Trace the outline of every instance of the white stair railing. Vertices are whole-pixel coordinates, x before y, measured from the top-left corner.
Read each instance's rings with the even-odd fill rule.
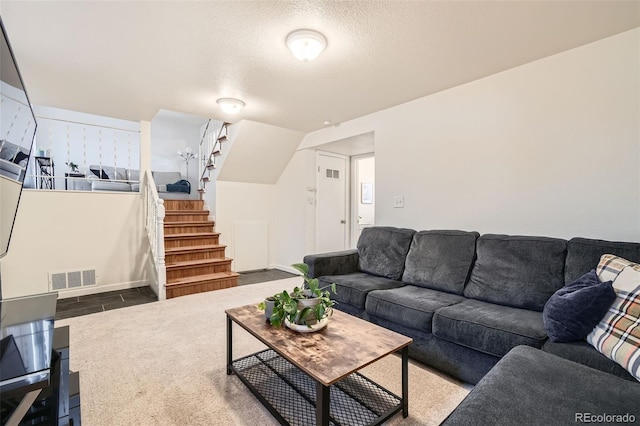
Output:
[[[206,185],[210,180],[211,173],[216,167],[216,158],[222,154],[222,143],[228,140],[228,126],[231,124],[224,121],[218,129],[214,129],[211,120],[209,120],[200,143],[199,150],[199,157],[201,160],[199,163],[199,176],[200,176],[198,192],[202,195],[205,191]]]
[[[162,300],[166,299],[166,271],[164,241],[164,223],[165,213],[164,200],[160,199],[151,172],[148,170],[145,170],[142,179],[143,183],[141,189],[143,193],[144,206],[145,210],[145,228],[149,241],[151,250],[152,260],[155,271],[157,283],[152,283],[151,287],[158,296],[158,300]]]

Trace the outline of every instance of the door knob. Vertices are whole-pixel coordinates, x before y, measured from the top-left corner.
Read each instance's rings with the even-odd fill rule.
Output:
[[[340,223],[342,224],[346,224],[346,220],[341,220]]]

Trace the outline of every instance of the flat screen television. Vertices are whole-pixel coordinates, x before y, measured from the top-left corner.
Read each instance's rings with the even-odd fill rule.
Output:
[[[0,16],[0,27],[2,31],[2,36],[0,42],[0,258],[4,257],[7,253],[28,164],[37,126],[35,116],[32,108],[7,35],[4,24]]]

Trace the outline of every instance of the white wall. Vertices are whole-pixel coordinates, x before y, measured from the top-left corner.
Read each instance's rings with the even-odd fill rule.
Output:
[[[375,157],[366,157],[357,160],[356,190],[355,199],[359,216],[358,224],[365,225],[371,225],[375,224]],[[364,183],[373,184],[374,195],[373,198],[373,203],[369,204],[362,203],[362,184]]]
[[[205,118],[201,118],[185,114],[166,111],[161,111],[151,122],[151,171],[179,171],[186,180],[187,169],[184,160],[177,155],[178,150],[184,152],[187,147],[191,148],[193,153],[197,153],[202,134],[200,129]],[[198,158],[190,160],[188,173],[191,186],[190,199],[198,199]]]
[[[227,245],[226,256],[234,259],[232,266],[233,271],[239,271],[266,268],[269,266],[269,253],[263,253],[258,260],[252,250],[246,250],[251,242],[243,237],[242,241],[237,241],[233,229],[244,224],[249,225],[263,224],[267,228],[266,235],[267,242],[263,241],[265,235],[256,235],[255,243],[270,249],[273,239],[272,213],[275,196],[275,185],[217,181],[216,193],[216,231],[221,233],[220,243]],[[241,246],[243,247],[243,251],[238,250]]]
[[[212,175],[214,182],[207,184],[207,191],[204,196],[205,203],[215,208],[216,231],[221,233],[221,241],[228,246],[226,254],[234,259],[233,270],[240,271],[279,266],[285,267],[301,259],[276,264],[275,253],[301,241],[304,245],[305,238],[283,241],[273,232],[276,221],[280,226],[298,226],[297,220],[302,219],[305,234],[309,232],[307,213],[314,208],[313,204],[304,206],[305,210],[301,216],[299,211],[282,208],[308,186],[315,186],[313,167],[302,167],[293,174],[292,188],[284,187],[276,195],[276,185],[291,159],[296,153],[295,149],[302,139],[303,133],[274,126],[244,120],[229,127],[229,139],[223,144],[222,156],[217,159],[217,168]],[[306,171],[312,180],[305,184],[296,178],[298,172]],[[274,215],[274,203],[278,203],[280,214]]]
[[[219,170],[218,179],[226,181],[257,183],[266,184],[275,184],[305,135],[300,132],[284,128],[251,121],[244,120],[234,125],[234,134],[233,149],[229,150],[223,165]]]
[[[275,187],[275,197],[274,228],[273,233],[274,237],[271,261],[272,267],[285,269],[291,264],[301,262],[304,254],[312,253],[315,249],[315,197],[316,177],[315,168],[316,160],[315,149],[297,151],[280,177]]]
[[[140,123],[56,108],[36,105],[34,109],[38,124],[34,147],[32,155],[37,155],[40,149],[45,150],[54,162],[56,176],[62,176],[63,178],[55,180],[55,189],[64,189],[64,174],[70,171],[64,163],[71,162],[77,164],[82,172],[89,175],[89,165],[101,165],[105,167],[119,167],[138,170],[140,166]],[[27,179],[25,183],[26,187],[33,187],[33,180]],[[30,175],[34,174],[32,160],[28,171]]]
[[[8,298],[49,292],[48,273],[96,268],[98,287],[88,288],[86,292],[108,291],[137,286],[149,285],[152,278],[147,257],[149,252],[148,241],[143,227],[141,195],[137,193],[107,193],[23,190],[11,240],[9,254],[0,262],[2,270],[2,297]],[[60,298],[81,295],[80,291],[59,293]]]
[[[375,130],[376,178],[376,224],[425,229],[452,228],[491,233],[542,235],[567,238],[578,236],[640,242],[640,28],[621,34],[395,107],[308,134],[300,146],[306,148]],[[393,209],[393,195],[404,195],[404,209]],[[285,228],[275,231],[284,239],[296,238],[294,231]]]

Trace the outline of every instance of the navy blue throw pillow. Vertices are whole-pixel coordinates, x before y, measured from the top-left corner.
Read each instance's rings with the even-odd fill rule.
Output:
[[[18,164],[25,159],[29,159],[29,155],[19,150],[13,160],[14,164]]]
[[[90,169],[90,170],[93,174],[101,179],[109,179],[109,177],[105,171],[104,170]]]
[[[571,283],[566,285],[554,293],[546,303],[543,310],[543,320],[545,329],[552,342],[569,342],[583,340],[602,319],[617,297],[610,280],[601,284],[594,269]]]

